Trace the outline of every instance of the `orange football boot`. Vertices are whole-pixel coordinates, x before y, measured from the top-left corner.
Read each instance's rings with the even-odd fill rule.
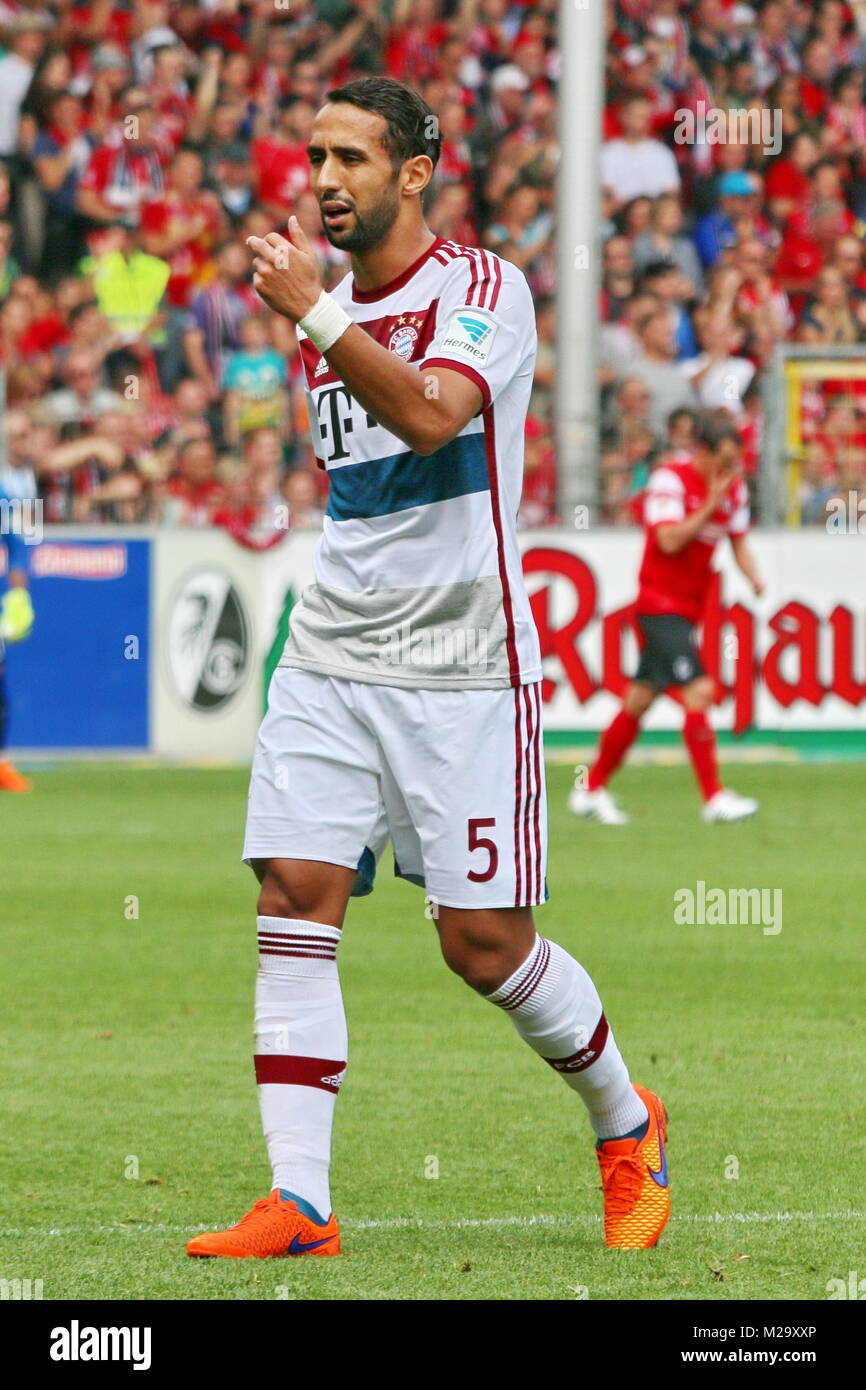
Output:
[[[9,761],[0,761],[0,791],[6,791],[20,793],[32,792],[32,783],[18,772]]]
[[[641,1249],[655,1246],[670,1216],[670,1191],[665,1147],[667,1120],[665,1107],[656,1095],[640,1085],[635,1085],[634,1090],[646,1104],[649,1114],[649,1123],[644,1139],[609,1140],[597,1149],[604,1198],[605,1245],[624,1249]]]
[[[325,1225],[318,1225],[301,1213],[295,1203],[281,1198],[276,1188],[268,1198],[258,1200],[253,1207],[237,1224],[219,1232],[204,1233],[192,1238],[187,1247],[187,1254],[199,1257],[261,1258],[307,1255],[330,1256],[340,1254],[339,1228],[333,1213]]]

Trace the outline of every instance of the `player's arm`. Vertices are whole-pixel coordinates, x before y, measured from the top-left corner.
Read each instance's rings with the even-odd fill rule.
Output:
[[[421,455],[430,454],[454,438],[479,411],[484,401],[480,387],[465,374],[437,366],[422,373],[376,342],[356,324],[345,324],[345,313],[326,295],[322,303],[322,287],[316,260],[295,217],[289,223],[290,242],[273,232],[264,239],[250,237],[247,242],[254,254],[254,287],[270,308],[302,326],[343,381],[352,395],[378,422]],[[338,335],[327,347],[329,318],[333,320]]]
[[[709,481],[707,498],[701,507],[681,521],[660,524],[655,529],[656,541],[660,549],[666,554],[675,554],[682,550],[696,538],[717,509],[721,501],[734,481],[739,475],[736,467],[718,471]]]
[[[765,586],[759,572],[755,558],[745,534],[732,534],[730,538],[731,546],[735,562],[742,573],[749,582],[756,596],[760,596],[764,591]]]
[[[378,422],[421,455],[428,455],[451,441],[478,412],[482,405],[482,393],[475,383],[458,372],[439,367],[420,372],[376,342],[356,324],[352,324],[325,355],[352,395]]]

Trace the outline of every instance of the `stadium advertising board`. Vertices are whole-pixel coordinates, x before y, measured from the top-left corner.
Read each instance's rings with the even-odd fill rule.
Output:
[[[58,530],[41,544],[29,550],[30,582],[36,618],[31,636],[7,650],[6,659],[10,712],[10,742],[20,749],[147,749],[150,745],[149,708],[150,665],[149,612],[151,544],[140,532],[127,532],[107,538],[76,530]]]
[[[708,671],[720,682],[722,698],[712,715],[716,725],[735,731],[866,730],[866,548],[858,536],[802,533],[792,547],[789,532],[755,532],[754,546],[767,592],[757,601],[722,549],[703,628],[703,658]],[[592,536],[542,532],[522,537],[524,570],[545,660],[545,713],[547,729],[598,730],[611,716],[636,665],[638,650],[632,614],[642,539],[635,533],[602,533]],[[682,718],[671,701],[658,701],[645,722],[646,729],[678,728]]]
[[[298,533],[265,554],[246,551],[220,531],[148,532],[139,527],[99,540],[59,530],[30,554],[36,620],[32,636],[8,653],[13,747],[33,749],[134,749],[189,760],[247,760],[252,753],[266,682],[282,640],[278,635],[291,601],[311,579],[316,533]],[[723,698],[713,712],[714,724],[737,734],[866,731],[866,550],[859,536],[803,532],[795,548],[783,532],[755,532],[754,544],[767,592],[757,601],[722,550],[704,626],[704,663],[720,683]],[[636,664],[638,650],[631,610],[642,543],[637,532],[569,533],[558,529],[521,536],[525,575],[544,656],[546,729],[594,733],[608,721]],[[649,731],[679,729],[679,710],[666,700],[658,701],[644,724]]]

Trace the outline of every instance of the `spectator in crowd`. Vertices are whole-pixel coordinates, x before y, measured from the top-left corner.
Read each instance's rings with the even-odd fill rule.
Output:
[[[211,403],[220,399],[220,384],[227,356],[241,347],[240,333],[241,323],[251,314],[259,311],[261,302],[251,287],[249,255],[239,241],[227,240],[219,247],[216,254],[217,277],[206,287],[193,296],[186,319],[185,348],[187,369],[205,386]]]
[[[13,500],[34,502],[37,498],[37,484],[31,425],[26,411],[22,409],[6,409],[3,426],[5,444],[0,472],[0,493]]]
[[[288,525],[291,530],[321,529],[324,513],[319,503],[315,477],[309,469],[297,468],[286,473],[282,481],[281,494],[288,509]]]
[[[7,38],[7,51],[0,60],[0,157],[6,158],[15,154],[18,148],[20,111],[36,71],[37,62],[45,46],[47,29],[51,22],[47,13],[19,8],[17,12],[7,13],[2,22]]]
[[[641,351],[640,328],[653,311],[661,308],[661,301],[654,295],[643,289],[629,296],[624,305],[622,316],[615,322],[603,322],[599,337],[599,378],[603,387],[610,386],[628,365],[638,357]]]
[[[541,209],[539,191],[526,185],[518,185],[510,190],[503,201],[499,217],[489,229],[484,241],[498,254],[518,266],[524,273],[534,293],[548,293],[554,288],[555,268],[552,244],[552,220],[549,214]]]
[[[661,307],[650,313],[637,329],[642,351],[628,366],[626,375],[643,381],[651,393],[649,424],[657,435],[663,435],[669,413],[679,406],[695,406],[695,395],[692,387],[677,365],[674,323],[667,308]]]
[[[92,254],[83,263],[82,268],[88,275],[100,310],[120,344],[132,344],[138,342],[161,344],[164,340],[163,298],[170,278],[170,268],[166,261],[141,249],[138,237],[123,220],[99,228],[91,237]]]
[[[615,208],[622,208],[629,200],[642,195],[653,199],[664,192],[679,192],[680,177],[675,158],[669,147],[650,136],[653,109],[644,97],[635,94],[624,105],[620,114],[623,136],[603,142],[601,158],[601,183],[612,195]]]
[[[284,389],[286,378],[286,360],[273,348],[269,320],[262,314],[254,314],[245,319],[240,326],[240,348],[226,357],[222,380],[224,407],[224,437],[230,445],[235,445],[252,431],[264,428],[276,431],[279,438],[286,438],[288,429],[287,398]]]
[[[524,456],[524,488],[518,519],[520,527],[526,529],[556,524],[557,512],[555,452],[550,434],[543,421],[530,414],[526,421]]]
[[[76,207],[80,175],[89,162],[95,141],[84,125],[83,105],[79,97],[70,92],[57,92],[46,102],[45,117],[32,146],[31,156],[38,181],[45,196],[46,213],[41,272],[52,281],[74,270],[85,253],[84,232],[87,224]]]
[[[169,499],[173,500],[175,507],[167,509],[166,518],[182,526],[202,527],[211,524],[214,511],[224,502],[225,490],[216,473],[216,452],[211,438],[191,438],[181,444],[177,451],[175,469],[168,482],[166,490]]]
[[[753,211],[758,192],[751,174],[741,171],[726,173],[720,178],[718,185],[718,208],[701,219],[696,228],[694,239],[702,264],[706,267],[713,267],[727,250],[736,244],[738,237],[738,223]]]
[[[675,194],[663,194],[653,201],[649,230],[634,238],[633,254],[634,268],[639,273],[652,263],[666,262],[676,267],[690,284],[689,299],[697,299],[702,291],[704,279],[701,264],[693,241],[684,232],[684,216],[680,197]]]
[[[678,359],[688,358],[695,352],[697,344],[690,309],[695,296],[692,282],[673,264],[665,260],[647,265],[641,277],[640,288],[653,295],[667,310],[673,323],[676,354]]]
[[[309,188],[310,167],[306,151],[316,111],[312,104],[295,97],[288,97],[283,100],[276,131],[252,142],[253,190],[257,201],[278,226],[284,224],[298,197]]]
[[[82,427],[89,427],[105,412],[121,406],[122,398],[115,392],[102,385],[100,363],[97,353],[84,349],[77,349],[66,354],[60,374],[65,385],[47,395],[44,406],[50,419],[58,425],[73,424]]]
[[[817,275],[815,299],[802,315],[797,335],[800,342],[813,344],[836,345],[852,344],[860,339],[860,327],[852,309],[847,283],[841,271],[828,264]]]
[[[726,409],[737,419],[743,412],[742,401],[745,393],[755,374],[755,365],[745,357],[736,354],[743,343],[743,333],[725,312],[707,308],[700,313],[697,324],[702,352],[681,364],[683,373],[693,386],[701,407]]]
[[[151,96],[145,86],[128,87],[121,96],[123,123],[115,139],[109,134],[94,150],[80,175],[78,185],[78,208],[83,215],[92,221],[114,224],[121,214],[138,213],[143,205],[163,194],[169,143],[157,124]]]

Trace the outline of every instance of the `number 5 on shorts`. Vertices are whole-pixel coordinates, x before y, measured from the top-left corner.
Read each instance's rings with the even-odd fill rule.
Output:
[[[488,881],[494,877],[498,868],[499,858],[498,849],[494,841],[489,838],[478,834],[479,830],[496,826],[495,818],[468,819],[468,848],[470,853],[476,850],[485,850],[489,857],[487,867],[481,872],[471,869],[467,872],[467,879],[479,883]]]

